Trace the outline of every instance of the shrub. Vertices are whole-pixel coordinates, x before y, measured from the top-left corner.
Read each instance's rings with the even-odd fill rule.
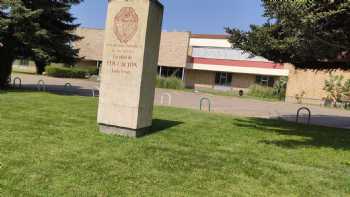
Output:
[[[348,79],[344,82],[343,83],[344,77],[345,76],[339,75],[333,75],[331,74],[329,79],[327,80],[325,80],[325,82],[323,90],[325,90],[327,94],[327,96],[325,99],[325,105],[331,103],[335,106],[333,107],[337,107],[337,102],[339,102],[346,101],[350,99],[350,79]]]
[[[284,99],[286,95],[286,91],[287,87],[288,79],[287,77],[283,77],[281,78],[277,81],[275,83],[273,87],[274,95],[278,97],[279,99],[280,97],[280,100]]]
[[[157,77],[156,87],[158,88],[175,89],[184,89],[184,84],[182,80],[175,77],[163,78],[165,77]]]
[[[348,100],[350,100],[350,79],[346,80],[343,86],[343,91],[344,97]]]
[[[248,95],[250,96],[264,98],[278,98],[278,95],[276,95],[273,88],[265,86],[263,86],[255,84],[249,87]]]
[[[85,68],[80,68],[78,69],[86,70],[87,74],[94,75],[98,75],[99,71],[99,69],[95,67],[89,67]]]
[[[330,75],[330,79],[329,80],[325,80],[325,82],[323,90],[325,90],[327,94],[327,99],[328,99],[332,100],[334,105],[336,106],[336,103],[342,99],[344,90],[343,82],[344,78],[342,75]]]
[[[49,76],[63,78],[85,78],[86,74],[87,76],[88,71],[83,69],[77,68],[72,68],[56,66],[47,66],[45,70],[47,75]]]

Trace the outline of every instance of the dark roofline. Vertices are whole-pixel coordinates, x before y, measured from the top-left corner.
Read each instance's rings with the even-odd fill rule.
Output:
[[[81,26],[80,26],[76,28],[79,29],[83,29],[96,30],[103,30],[104,32],[105,28],[89,27]]]
[[[191,34],[191,38],[197,38],[212,39],[228,39],[229,37],[229,35],[219,34]]]

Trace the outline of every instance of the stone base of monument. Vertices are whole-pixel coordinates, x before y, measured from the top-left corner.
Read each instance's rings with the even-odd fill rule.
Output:
[[[144,136],[152,132],[150,127],[138,129],[133,129],[125,128],[114,126],[109,125],[99,124],[101,134],[102,133],[112,135],[116,135],[128,137],[136,138]]]

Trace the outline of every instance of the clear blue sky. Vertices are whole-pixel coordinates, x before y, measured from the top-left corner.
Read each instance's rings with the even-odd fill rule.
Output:
[[[163,30],[172,31],[190,31],[194,33],[223,34],[225,26],[236,27],[244,30],[248,29],[250,24],[261,24],[266,21],[262,16],[263,10],[260,0],[161,0],[161,1],[165,7],[163,26]],[[78,18],[78,22],[84,27],[104,28],[107,6],[107,0],[85,0],[82,4],[75,6],[72,10],[73,15]]]

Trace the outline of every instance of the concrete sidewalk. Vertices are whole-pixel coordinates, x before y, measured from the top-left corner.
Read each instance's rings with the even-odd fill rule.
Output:
[[[280,102],[271,102],[249,99],[245,99],[233,97],[216,96],[207,94],[178,91],[160,89],[156,89],[155,104],[158,105],[168,105],[168,97],[171,96],[171,101],[170,106],[195,109],[199,109],[200,98],[209,98],[212,106],[211,112],[230,114],[237,116],[263,118],[281,118],[290,121],[295,121],[297,111],[302,105]],[[11,78],[20,77],[24,88],[36,90],[38,81],[41,80],[45,81],[48,91],[63,94],[70,94],[86,96],[92,96],[92,89],[96,89],[99,87],[99,83],[93,81],[77,79],[65,79],[42,76],[19,74],[14,74]],[[311,124],[333,127],[350,129],[350,111],[336,109],[332,109],[316,106],[307,106],[312,112]],[[306,122],[307,119],[304,112],[300,122]],[[65,83],[70,83],[72,87],[64,87]],[[207,105],[203,105],[205,110],[208,110]],[[163,95],[163,103],[161,103],[161,98]]]

